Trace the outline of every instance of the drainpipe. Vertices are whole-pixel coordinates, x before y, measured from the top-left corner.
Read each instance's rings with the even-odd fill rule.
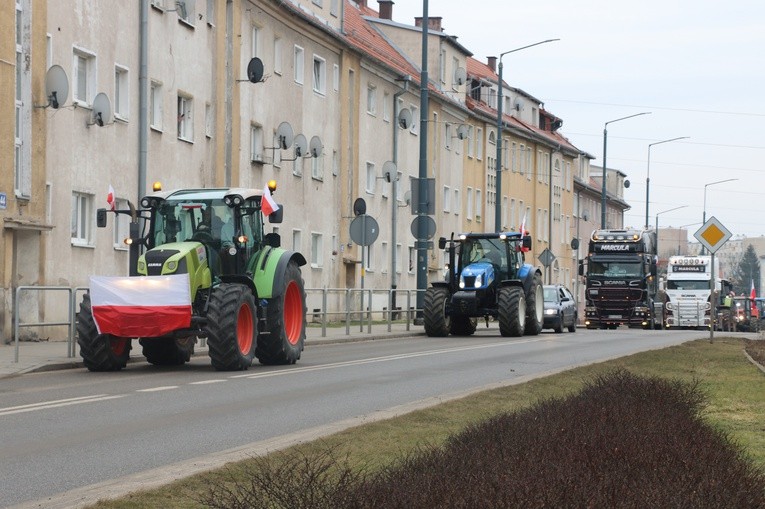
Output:
[[[139,82],[139,137],[138,172],[137,192],[136,203],[138,203],[146,191],[147,165],[148,123],[148,91],[149,87],[148,78],[148,24],[149,0],[140,0],[140,15]]]
[[[396,296],[397,280],[396,273],[397,267],[396,263],[397,213],[398,157],[398,134],[399,128],[398,117],[399,113],[398,98],[407,92],[411,77],[407,75],[400,78],[404,83],[404,88],[395,93],[393,99],[393,113],[394,113],[392,125],[393,133],[393,149],[392,162],[394,163],[397,174],[391,176],[392,188],[391,192],[392,196],[392,208],[391,215],[392,219],[391,236],[391,295],[390,312],[393,313],[396,308]]]
[[[232,185],[232,161],[233,111],[233,88],[234,84],[233,69],[234,65],[233,61],[233,4],[232,0],[226,1],[226,35],[225,48],[226,70],[225,103],[225,164],[224,186],[228,187]]]

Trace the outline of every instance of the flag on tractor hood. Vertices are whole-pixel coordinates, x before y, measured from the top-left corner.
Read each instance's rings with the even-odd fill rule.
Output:
[[[175,330],[190,327],[192,314],[189,278],[188,274],[159,276],[115,277],[90,276],[90,292],[92,312],[99,334],[110,334],[121,337],[156,337],[165,335]]]
[[[263,214],[267,216],[278,210],[279,206],[273,198],[267,184],[264,188],[262,197],[261,202],[261,209]]]

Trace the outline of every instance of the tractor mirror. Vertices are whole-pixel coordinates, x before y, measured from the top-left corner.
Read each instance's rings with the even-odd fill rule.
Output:
[[[522,242],[522,247],[526,249],[530,250],[532,246],[532,240],[530,235],[527,235],[523,237]]]
[[[97,227],[101,228],[106,227],[107,223],[107,213],[106,209],[102,208],[98,209],[97,208],[97,212],[96,219]]]
[[[580,276],[584,276],[584,262],[583,260],[579,260],[578,265],[578,275]]]
[[[272,213],[268,216],[269,220],[269,223],[275,224],[282,223],[283,219],[283,205],[279,204],[279,208]]]
[[[438,248],[442,250],[446,248],[446,243],[447,241],[445,237],[440,237],[438,241]]]
[[[264,238],[264,243],[269,246],[276,248],[281,247],[280,238],[280,234],[273,232],[265,235]]]

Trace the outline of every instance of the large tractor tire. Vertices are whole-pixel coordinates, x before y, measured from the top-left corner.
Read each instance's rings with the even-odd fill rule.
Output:
[[[458,336],[466,336],[473,335],[477,328],[477,319],[462,315],[452,317],[450,327],[450,334]]]
[[[214,288],[209,298],[207,317],[208,322],[206,328],[209,354],[213,367],[217,370],[223,371],[246,370],[252,363],[254,357],[255,345],[257,334],[257,315],[254,297],[249,288],[245,285],[232,283],[221,283],[218,287]]]
[[[81,303],[77,324],[78,342],[85,367],[91,371],[118,371],[126,366],[131,348],[131,338],[118,337],[108,334],[99,334],[92,313],[90,294],[85,294]]]
[[[426,289],[423,302],[423,321],[426,334],[430,337],[447,337],[452,326],[450,317],[446,314],[446,305],[449,298],[449,289],[442,287],[430,287]]]
[[[522,288],[515,286],[507,286],[499,289],[498,296],[498,320],[501,335],[507,337],[519,337],[523,335],[526,322],[526,303]]]
[[[182,365],[189,361],[194,351],[194,338],[189,337],[180,339],[168,338],[148,338],[138,340],[142,347],[142,352],[149,363],[156,365],[169,366]]]
[[[526,317],[524,335],[538,335],[542,330],[544,315],[544,295],[541,276],[535,273],[533,277],[531,285],[526,294]]]
[[[283,280],[283,288],[273,290],[279,296],[269,300],[266,310],[266,330],[258,336],[257,347],[255,354],[262,365],[277,365],[294,364],[299,359],[304,348],[306,320],[306,300],[303,280],[299,266],[295,261],[290,261],[287,266]]]

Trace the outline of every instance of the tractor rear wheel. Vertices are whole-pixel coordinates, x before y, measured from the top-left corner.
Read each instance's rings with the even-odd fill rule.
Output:
[[[142,352],[149,363],[156,365],[172,366],[173,365],[182,365],[189,361],[194,351],[194,338],[189,337],[180,339],[168,338],[154,338],[140,339],[139,342],[142,347]]]
[[[515,286],[508,286],[499,288],[498,297],[498,319],[501,336],[509,337],[519,337],[523,335],[526,322],[526,303],[522,288]]]
[[[542,330],[544,315],[544,296],[541,276],[538,274],[534,274],[531,285],[526,295],[526,310],[525,335],[538,335]]]
[[[477,328],[477,320],[478,319],[463,315],[459,315],[451,319],[450,332],[452,335],[465,336],[473,335]]]
[[[257,315],[255,302],[253,294],[247,286],[241,284],[227,283],[222,283],[212,290],[208,304],[207,323],[206,329],[207,335],[207,342],[212,365],[217,370],[223,371],[246,370],[252,363],[255,347],[255,339],[257,335]]]
[[[430,287],[426,289],[423,302],[423,317],[425,332],[430,337],[443,337],[448,336],[451,328],[451,320],[446,311],[446,305],[449,298],[449,289],[442,287]]]
[[[256,354],[259,362],[265,365],[275,365],[294,364],[300,358],[304,345],[306,335],[305,330],[306,300],[303,280],[299,266],[294,260],[288,263],[283,279],[283,288],[274,288],[274,294],[279,296],[269,300],[266,310],[266,326],[268,330],[258,336]]]
[[[131,338],[118,337],[108,334],[99,334],[92,313],[90,294],[85,294],[81,303],[77,323],[78,343],[80,347],[80,354],[87,369],[91,371],[118,371],[126,366],[131,348]]]

